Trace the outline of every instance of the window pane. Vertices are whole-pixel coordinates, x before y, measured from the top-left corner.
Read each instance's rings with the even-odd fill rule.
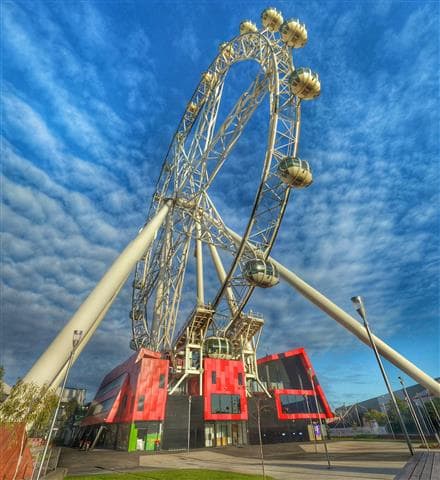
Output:
[[[234,413],[236,414],[241,412],[240,399],[240,395],[215,394],[211,394],[211,413],[223,413],[227,414]]]
[[[145,398],[143,395],[138,398],[138,405],[137,410],[139,411],[143,411],[144,407],[144,402]]]
[[[220,413],[220,396],[218,395],[214,395],[214,393],[211,397],[211,413]]]
[[[216,371],[212,371],[212,384],[216,384]]]
[[[306,395],[308,396],[298,395],[280,395],[280,399],[283,413],[317,413],[316,405],[314,396]],[[323,411],[322,407],[318,398],[319,412],[322,413]]]
[[[127,375],[128,374],[124,373],[118,377],[100,388],[95,398],[98,398],[102,396],[106,393],[115,388],[121,386]]]
[[[159,388],[164,388],[165,386],[165,374],[160,374],[159,381]]]

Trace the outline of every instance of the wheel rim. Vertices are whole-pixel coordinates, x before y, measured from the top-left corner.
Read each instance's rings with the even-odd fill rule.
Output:
[[[153,245],[136,267],[132,299],[133,348],[147,347],[154,350],[171,350],[191,240],[197,235],[196,225],[200,226],[199,237],[206,243],[213,243],[233,254],[233,261],[210,307],[221,316],[226,309],[228,288],[232,289],[236,300],[229,323],[222,326],[224,334],[240,316],[255,287],[243,281],[243,263],[255,256],[254,249],[245,248],[248,242],[260,252],[263,259],[267,258],[273,245],[289,198],[290,190],[280,179],[277,166],[284,157],[297,154],[300,123],[300,101],[290,91],[288,80],[294,68],[290,51],[273,32],[264,31],[243,34],[226,43],[207,71],[216,81],[215,86],[207,86],[206,77],[202,78],[190,100],[174,136],[164,162],[146,222],[156,213],[164,199],[171,197],[176,201],[167,223],[160,230]],[[269,133],[260,184],[257,189],[251,215],[246,227],[241,245],[236,247],[208,194],[208,190],[253,113],[267,93],[269,94],[270,108]],[[220,128],[215,131],[216,118],[227,73],[233,64],[247,60],[255,60],[260,64],[263,74],[258,76],[247,90],[247,99],[242,95]],[[191,132],[193,140],[189,146],[184,145]]]

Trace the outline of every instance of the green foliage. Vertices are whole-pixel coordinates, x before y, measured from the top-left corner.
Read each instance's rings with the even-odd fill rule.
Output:
[[[437,413],[439,413],[440,415],[440,398],[433,398],[431,403],[431,401],[429,401],[424,404],[431,418],[435,418],[436,416],[435,409],[436,409]],[[433,403],[434,403],[434,406],[431,404]],[[435,405],[435,408],[434,410],[434,407]]]
[[[414,423],[406,401],[398,398],[396,398],[396,402],[400,411],[402,417],[408,432],[409,433],[417,433],[415,429]],[[386,407],[392,428],[394,432],[399,434],[403,433],[399,420],[397,413],[392,402],[389,402]]]
[[[189,469],[179,470],[171,470],[155,471],[128,473],[123,472],[117,473],[88,476],[70,476],[66,477],[66,480],[136,480],[136,478],[139,480],[261,480],[264,478],[260,475],[252,475],[230,472],[207,470]],[[273,478],[266,475],[266,480],[273,480]]]
[[[65,405],[64,409],[63,420],[67,420],[72,416],[76,414],[79,408],[79,406],[78,402],[76,398],[71,398]]]
[[[0,401],[3,394],[3,385],[4,373],[5,371],[3,366],[1,364],[0,366]]]
[[[369,409],[368,411],[364,413],[363,417],[364,421],[369,422],[377,422],[378,425],[386,425],[387,422],[386,415],[374,409]]]
[[[57,404],[58,398],[56,394],[45,386],[41,387],[32,383],[24,383],[20,380],[12,389],[10,394],[6,400],[0,405],[0,424],[13,423],[24,423],[29,426],[32,426],[33,431],[39,431],[45,429],[49,424]]]
[[[436,428],[436,429],[440,429],[440,423],[437,414],[440,414],[440,398],[433,398],[432,400],[427,402],[424,404],[427,410],[432,422]]]

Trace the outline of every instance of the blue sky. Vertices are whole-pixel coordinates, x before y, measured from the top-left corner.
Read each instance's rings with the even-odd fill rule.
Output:
[[[257,23],[267,2],[178,2],[92,1],[74,2],[2,1],[2,238],[1,358],[9,384],[24,375],[143,222],[168,144],[186,105],[203,72],[217,54],[219,44],[237,35],[240,21],[249,17]],[[305,48],[294,51],[295,66],[312,66],[320,75],[323,93],[317,101],[304,103],[300,155],[312,165],[315,181],[310,189],[293,194],[272,254],[350,313],[350,296],[363,294],[372,326],[378,335],[432,376],[439,376],[439,108],[439,2],[272,2],[287,17],[299,17],[307,26],[310,38]],[[370,350],[284,284],[254,295],[250,306],[264,314],[266,321],[259,354],[305,346],[333,407],[380,394],[385,390]],[[239,230],[243,225],[255,191],[267,122],[267,106],[261,105],[214,186],[213,196],[225,221]],[[130,288],[126,287],[73,369],[69,384],[88,388],[92,395],[105,372],[130,354]],[[255,74],[255,66],[243,64],[233,67],[225,92],[225,110],[240,93],[240,87]],[[387,364],[393,385],[398,386],[396,369]]]

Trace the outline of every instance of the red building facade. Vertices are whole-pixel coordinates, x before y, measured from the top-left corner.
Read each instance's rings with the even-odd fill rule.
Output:
[[[160,353],[150,351],[142,348],[138,353],[134,354],[130,358],[107,374],[104,378],[90,407],[88,414],[84,420],[85,425],[108,423],[144,421],[160,421],[164,419],[167,394],[168,381],[169,361],[161,358]]]
[[[307,422],[332,417],[332,413],[306,352],[303,348],[265,357],[257,361],[260,381],[271,395],[266,397],[256,383],[246,385],[245,369],[242,360],[204,357],[203,362],[202,388],[200,396],[199,376],[188,378],[186,386],[176,394],[168,395],[170,368],[170,361],[157,353],[143,348],[105,376],[83,422],[83,437],[97,445],[129,450],[163,448],[171,449],[186,448],[188,439],[191,447],[208,447],[247,443],[255,438],[256,401],[246,393],[251,388],[256,388],[255,398],[264,396],[265,410],[271,413],[260,418],[265,441],[275,441],[281,439],[298,439],[307,437]]]

